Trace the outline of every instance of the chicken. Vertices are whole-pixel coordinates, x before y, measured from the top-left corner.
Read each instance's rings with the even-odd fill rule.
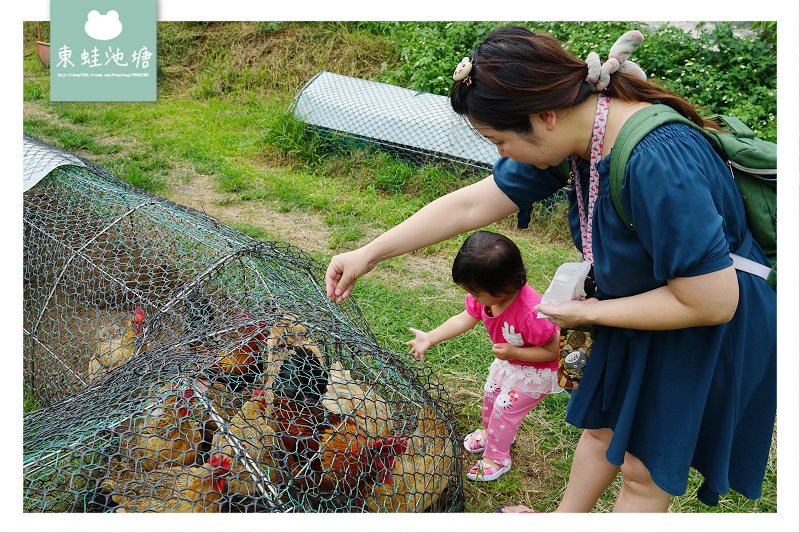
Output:
[[[186,487],[178,491],[176,512],[219,512],[224,498],[224,492],[231,467],[230,460],[224,456],[214,455],[204,467],[205,471],[198,472],[196,476],[189,479]]]
[[[229,458],[232,465],[230,480],[230,493],[254,497],[265,496],[271,500],[277,498],[277,493],[269,488],[281,481],[281,461],[283,454],[280,442],[272,427],[268,426],[267,419],[271,413],[271,402],[263,391],[255,389],[252,398],[245,402],[242,408],[229,422],[227,429],[222,429],[213,436],[211,451]]]
[[[203,341],[196,341],[191,344],[191,348],[205,355],[199,362],[201,372],[208,375],[218,381],[225,382],[229,388],[235,392],[241,390],[254,381],[261,372],[263,365],[262,353],[266,347],[266,338],[261,332],[261,327],[253,322],[248,315],[242,315],[234,319],[232,327],[207,338]],[[211,358],[211,367],[208,363]]]
[[[322,431],[317,457],[319,462],[318,470],[321,474],[318,483],[321,490],[340,492],[356,489],[362,494],[368,483],[386,482],[393,472],[395,456],[405,452],[407,445],[405,438],[391,437],[384,439],[372,439],[350,419],[335,423],[337,415],[329,415],[328,420],[333,423],[331,427]]]
[[[256,339],[252,339],[236,345],[226,350],[221,351],[216,357],[216,363],[225,374],[240,376],[247,374],[255,374],[259,372],[259,357],[264,344]]]
[[[274,397],[272,422],[287,454],[287,465],[298,486],[314,486],[324,491],[342,493],[363,491],[367,485],[390,474],[393,467],[393,457],[405,450],[405,440],[389,436],[391,428],[391,414],[388,404],[375,393],[352,380],[349,372],[343,371],[341,363],[335,363],[330,372],[323,367],[315,352],[298,345],[283,346],[284,358],[273,384]]]
[[[422,511],[432,506],[438,499],[447,486],[451,479],[448,473],[452,471],[456,457],[456,450],[444,420],[432,407],[427,407],[419,413],[417,430],[407,439],[407,450],[394,458],[391,476],[380,483],[374,483],[367,488],[364,503],[371,512],[407,512]]]
[[[318,439],[314,442],[311,436],[318,435],[318,430],[325,422],[325,413],[319,403],[327,387],[328,378],[325,370],[313,354],[298,346],[284,347],[282,348],[283,356],[277,375],[272,376],[270,380],[274,398],[273,403],[272,422],[283,443],[283,447],[290,455],[290,467],[305,463],[317,450]]]
[[[272,416],[269,423],[280,440],[282,449],[287,453],[287,466],[292,473],[296,473],[300,468],[312,458],[319,448],[319,431],[330,426],[325,419],[325,411],[319,405],[307,405],[280,397],[275,395],[272,407]]]
[[[280,318],[269,326],[266,341],[269,352],[269,363],[279,365],[283,359],[283,349],[290,347],[300,347],[311,353],[318,359],[320,366],[327,367],[327,360],[315,343],[307,327],[301,323],[299,317],[291,313],[276,311],[280,314]]]
[[[374,438],[359,426],[355,418],[327,411],[319,405],[301,402],[278,395],[280,388],[276,388],[272,420],[283,447],[287,454],[286,463],[295,483],[302,488],[317,486],[319,490],[341,494],[351,493],[362,494],[368,485],[391,475],[394,465],[394,456],[406,450],[405,439],[394,437]]]
[[[308,405],[318,405],[327,389],[329,378],[328,372],[314,353],[301,346],[285,346],[283,359],[273,384],[273,388],[277,396]]]
[[[128,326],[122,332],[117,324],[112,324],[98,332],[99,343],[93,347],[88,369],[89,381],[93,381],[103,374],[117,367],[129,359],[134,353],[143,336],[143,325],[145,318],[144,313],[140,306],[137,306],[134,314],[130,317]],[[143,345],[139,351],[147,350],[147,345]]]
[[[175,466],[161,465],[158,469],[148,472],[137,470],[125,462],[113,463],[109,477],[102,482],[101,488],[110,495],[112,500],[120,505],[115,510],[122,513],[135,512],[220,512],[221,506],[226,498],[225,493],[230,473],[230,459],[221,455],[214,455],[202,466]]]
[[[192,389],[187,389],[182,392],[176,391],[169,394],[164,401],[163,405],[157,408],[140,424],[135,424],[131,431],[135,432],[134,438],[123,438],[132,449],[131,457],[140,460],[145,471],[154,470],[160,463],[190,465],[195,463],[197,452],[203,442],[210,439],[214,424],[209,418],[207,411],[196,404],[200,401]]]
[[[378,395],[374,387],[362,384],[353,379],[349,370],[344,369],[342,363],[338,361],[330,366],[327,389],[322,399],[322,406],[329,411],[343,415],[350,415],[365,432],[372,437],[379,438],[387,437],[392,429],[392,415],[390,405]]]
[[[216,376],[216,380],[212,381],[206,376],[201,374],[196,379],[194,385],[196,393],[204,398],[210,403],[210,407],[226,421],[237,415],[243,404],[240,394],[234,392],[227,386],[228,381],[220,376]]]

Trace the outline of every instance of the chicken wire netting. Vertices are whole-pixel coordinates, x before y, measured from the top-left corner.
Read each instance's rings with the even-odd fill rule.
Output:
[[[23,308],[24,393],[26,404],[36,406],[23,416],[23,504],[25,512],[331,512],[461,511],[464,503],[454,414],[444,390],[428,368],[380,347],[353,298],[336,305],[325,297],[323,267],[310,256],[288,244],[255,240],[204,214],[139,190],[92,163],[25,135],[24,251]]]
[[[293,116],[304,123],[306,131],[333,152],[349,152],[355,150],[377,150],[415,165],[437,164],[450,169],[465,170],[480,176],[490,173],[499,155],[497,147],[478,133],[465,118],[454,112],[448,97],[412,90],[389,84],[321,71],[308,80],[298,92],[290,107]],[[539,207],[546,212],[552,212],[556,204],[566,199],[566,188],[539,203]]]
[[[309,131],[315,133],[332,147],[370,146],[415,163],[446,163],[468,168],[478,172],[490,172],[493,164],[499,156],[495,146],[477,133],[464,118],[454,112],[447,97],[408,89],[384,83],[361,79],[322,71],[313,76],[299,91],[290,108],[295,117],[303,121]]]

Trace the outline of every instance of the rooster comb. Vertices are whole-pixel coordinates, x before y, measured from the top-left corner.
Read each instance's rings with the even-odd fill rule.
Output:
[[[217,455],[212,456],[209,462],[210,466],[215,469],[218,468],[230,471],[231,467],[231,462],[229,458],[223,455],[215,454]]]

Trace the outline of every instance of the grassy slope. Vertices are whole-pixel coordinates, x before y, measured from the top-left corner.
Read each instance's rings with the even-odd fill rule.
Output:
[[[321,69],[362,78],[374,77],[383,62],[392,62],[392,50],[386,40],[357,32],[352,26],[338,23],[283,24],[277,32],[264,32],[256,23],[208,24],[159,23],[159,96],[155,104],[81,103],[50,103],[48,71],[35,58],[35,24],[27,24],[24,31],[25,132],[90,158],[134,184],[175,201],[199,208],[258,238],[290,241],[325,263],[337,251],[351,249],[403,219],[448,186],[406,188],[406,194],[385,194],[380,185],[400,173],[411,173],[411,185],[423,172],[399,168],[386,160],[365,157],[322,159],[287,134],[275,135],[292,126],[280,117],[301,84]],[[449,282],[449,264],[462,238],[457,239],[384,263],[358,283],[355,296],[383,346],[402,354],[410,326],[429,329],[460,309],[464,296]],[[514,448],[515,469],[495,483],[467,485],[469,511],[491,511],[509,503],[525,502],[542,510],[552,510],[560,498],[579,431],[563,423],[567,393],[549,397],[525,419]],[[462,417],[465,431],[479,425],[478,405],[490,346],[485,334],[478,329],[430,350],[427,360],[448,387]],[[533,285],[543,291],[558,264],[577,257],[564,232],[557,222],[542,220],[532,230],[515,230],[512,217],[491,227],[512,237],[521,246]],[[753,503],[731,493],[715,511],[776,511],[776,467],[773,453],[763,499]],[[701,479],[694,475],[686,496],[674,500],[672,510],[685,512],[710,511],[692,497]],[[596,510],[609,511],[618,486],[611,487]],[[460,177],[450,188],[470,180]]]

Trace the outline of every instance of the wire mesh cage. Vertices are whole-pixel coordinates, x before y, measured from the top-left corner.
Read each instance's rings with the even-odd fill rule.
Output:
[[[454,415],[445,391],[429,369],[380,347],[353,298],[336,305],[325,297],[323,268],[310,256],[288,244],[255,240],[204,214],[137,189],[93,163],[25,135],[23,327],[24,396],[38,407],[23,415],[24,512],[449,512],[463,509],[463,494]]]
[[[492,171],[493,165],[499,156],[496,146],[476,132],[467,120],[453,111],[448,97],[408,89],[389,84],[321,71],[308,80],[298,92],[290,107],[290,112],[305,125],[305,130],[321,141],[333,152],[347,152],[353,149],[367,149],[379,151],[415,165],[439,164],[452,169],[465,170],[481,176]],[[557,204],[566,200],[566,188],[537,204],[546,212],[552,212]]]
[[[307,129],[316,133],[334,147],[338,143],[346,147],[354,143],[374,147],[415,163],[448,163],[482,172],[490,171],[498,155],[496,147],[474,131],[466,120],[454,112],[447,97],[408,89],[389,84],[356,78],[323,71],[318,73],[303,86],[292,103],[291,110],[295,117],[305,122]]]

